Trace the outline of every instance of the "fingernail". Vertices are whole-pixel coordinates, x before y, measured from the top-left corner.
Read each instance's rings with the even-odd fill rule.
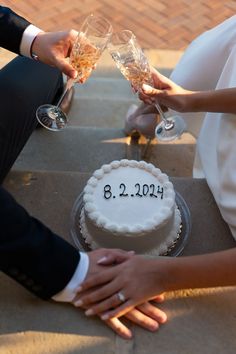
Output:
[[[71,71],[71,75],[73,79],[76,79],[78,75],[78,72],[76,71]]]
[[[155,330],[159,329],[159,326],[157,322],[156,324],[153,324],[150,329],[153,331],[157,331]]]
[[[75,292],[77,293],[82,291],[82,287],[80,286],[77,288],[76,288]]]
[[[101,258],[97,261],[97,265],[98,264],[102,263],[107,260],[107,257],[105,256]]]
[[[148,86],[150,85],[144,84],[142,85],[142,89],[144,89],[146,93],[151,93],[152,91],[152,87]]]
[[[129,254],[135,254],[135,251],[131,250],[132,251],[128,251]]]
[[[92,309],[88,309],[85,313],[86,316],[90,316],[94,314],[94,311]]]
[[[79,307],[83,305],[83,301],[81,300],[76,301],[74,304],[76,307]]]
[[[109,315],[107,314],[105,314],[101,316],[102,321],[103,320],[105,320],[109,319]]]

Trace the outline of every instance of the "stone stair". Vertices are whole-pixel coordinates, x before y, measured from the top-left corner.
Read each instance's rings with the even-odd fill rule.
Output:
[[[69,124],[67,128],[57,133],[50,132],[42,128],[35,131],[23,150],[12,169],[18,171],[28,170],[37,171],[84,172],[91,173],[103,164],[115,159],[127,158],[144,159],[153,163],[172,176],[191,176],[192,165],[195,146],[195,138],[187,132],[179,139],[170,143],[161,143],[154,139],[145,157],[143,153],[146,143],[145,137],[134,140],[125,136],[123,130],[124,118],[129,107],[132,103],[139,104],[139,98],[133,94],[129,84],[115,67],[114,63],[108,55],[104,54],[103,59],[86,83],[82,85],[75,85],[75,95],[69,116]],[[154,51],[148,51],[149,60],[154,66],[158,58],[160,69],[165,75],[169,75],[173,64],[173,54],[169,53],[169,66],[163,67],[164,58],[160,59],[164,55]],[[180,57],[175,52],[176,60]]]
[[[92,172],[103,164],[115,160],[126,158],[139,160],[144,159],[154,163],[170,176],[191,176],[191,172],[195,145],[195,139],[188,132],[175,142],[166,144],[153,141],[145,158],[143,153],[146,142],[144,138],[134,139],[125,136],[123,130],[124,117],[130,104],[134,103],[138,104],[138,100],[131,91],[129,83],[123,78],[109,58],[105,58],[85,85],[76,85],[75,90],[75,98],[69,116],[70,123],[68,127],[62,131],[53,133],[42,128],[34,132],[15,163],[4,184],[6,189],[33,215],[41,220],[56,233],[73,243],[70,233],[70,213],[74,203]],[[155,341],[151,341],[144,347],[136,345],[134,341],[124,341],[107,328],[101,321],[87,318],[80,312],[69,306],[59,306],[52,302],[44,302],[34,297],[16,283],[4,275],[0,273],[0,281],[3,290],[0,299],[0,311],[4,325],[1,331],[1,337],[5,344],[0,350],[0,354],[21,353],[37,354],[42,353],[62,353],[121,354],[144,354],[154,352],[156,347]],[[148,333],[135,327],[136,339],[143,333],[145,338]],[[172,68],[161,67],[162,72],[168,74]],[[172,350],[167,348],[163,353],[170,354]],[[155,56],[151,51],[150,59]],[[37,343],[37,347],[31,343]],[[183,186],[187,185],[184,180]]]

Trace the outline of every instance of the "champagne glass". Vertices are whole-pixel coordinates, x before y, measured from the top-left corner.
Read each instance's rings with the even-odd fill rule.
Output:
[[[143,83],[153,86],[153,82],[151,74],[150,67],[148,60],[137,41],[135,36],[130,30],[124,30],[113,34],[108,45],[108,49],[117,66],[126,79],[130,81],[133,86],[141,90]],[[184,121],[180,116],[176,115],[169,117],[167,117],[161,108],[157,100],[154,104],[160,115],[162,121],[157,126],[155,130],[156,137],[160,140],[165,141],[170,141],[175,139],[181,135],[185,129],[186,125]]]
[[[66,87],[57,104],[58,105],[44,104],[39,106],[36,112],[36,116],[39,123],[47,129],[52,131],[56,131],[60,130],[66,126],[68,120],[66,114],[61,110],[60,106],[65,96],[75,83],[81,80],[86,81],[90,75],[93,68],[99,59],[107,44],[112,34],[112,27],[109,21],[104,18],[99,16],[89,15],[85,20],[80,29],[80,31],[74,44],[73,45],[70,56],[70,62],[77,71],[78,75],[76,79],[70,78],[67,82]]]

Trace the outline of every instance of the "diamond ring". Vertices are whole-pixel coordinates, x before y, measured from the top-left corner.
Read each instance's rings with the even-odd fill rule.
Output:
[[[126,300],[124,295],[121,291],[117,293],[117,296],[120,301],[121,302],[125,302]]]

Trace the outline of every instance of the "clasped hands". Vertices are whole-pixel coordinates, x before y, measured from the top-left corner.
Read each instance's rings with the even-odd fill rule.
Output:
[[[153,259],[135,255],[134,252],[126,252],[121,250],[107,249],[100,249],[89,253],[89,268],[85,280],[77,290],[77,294],[73,300],[73,304],[84,309],[87,316],[97,315],[111,328],[119,335],[126,339],[132,338],[132,331],[121,321],[120,317],[122,316],[150,331],[156,331],[160,325],[166,322],[167,318],[166,314],[148,301],[152,300],[160,304],[164,299],[164,295],[160,293],[156,281],[156,272],[151,271],[155,265]]]

